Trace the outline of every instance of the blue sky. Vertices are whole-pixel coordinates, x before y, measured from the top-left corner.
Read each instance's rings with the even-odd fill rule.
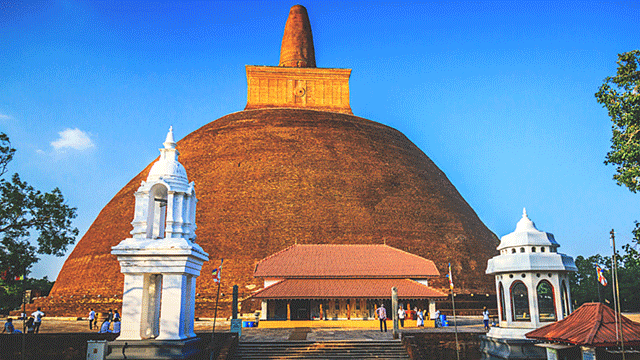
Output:
[[[617,54],[638,48],[640,2],[500,2],[302,2],[310,14],[318,67],[351,68],[351,103],[354,114],[394,127],[404,133],[442,169],[487,226],[500,237],[514,230],[524,206],[539,229],[554,233],[564,252],[573,255],[611,254],[608,233],[613,228],[620,244],[629,243],[634,220],[640,220],[639,197],[611,180],[615,168],[602,164],[610,144],[611,122],[593,95],[606,76],[615,74]],[[108,200],[155,157],[170,124],[178,139],[221,116],[244,109],[246,102],[246,79],[244,65],[278,65],[281,38],[289,8],[297,2],[281,1],[221,2],[114,2],[59,1],[28,3],[8,1],[0,8],[0,130],[8,134],[18,152],[9,170],[43,191],[59,186],[69,203],[79,209],[75,224],[83,235]],[[55,278],[65,258],[45,258],[33,268],[33,276]]]

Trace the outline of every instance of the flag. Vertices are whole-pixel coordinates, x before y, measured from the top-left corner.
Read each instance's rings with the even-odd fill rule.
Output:
[[[451,264],[449,262],[449,269],[448,267],[449,273],[447,274],[448,280],[449,278],[449,284],[452,291],[454,287],[454,284],[452,278],[451,268]]]
[[[596,265],[597,278],[600,283],[603,286],[607,286],[607,281],[604,275],[603,276],[603,271],[601,267],[598,265]]]
[[[21,276],[15,276],[14,280],[16,281],[20,281],[24,280],[24,275],[19,275]]]
[[[212,271],[212,274],[214,278],[214,282],[219,283],[220,283],[221,277],[221,270],[223,263],[224,259],[221,259],[221,263],[220,266]]]

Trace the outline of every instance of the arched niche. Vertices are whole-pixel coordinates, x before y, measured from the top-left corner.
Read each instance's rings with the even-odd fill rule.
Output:
[[[555,305],[555,301],[554,290],[552,285],[549,281],[545,280],[541,280],[538,284],[536,288],[536,292],[538,305],[538,313],[540,322],[552,322],[557,320]]]
[[[510,289],[512,314],[513,321],[531,321],[531,315],[529,303],[528,291],[526,285],[521,281],[518,280],[513,282]]]
[[[168,194],[168,188],[163,184],[156,184],[149,190],[149,197],[147,217],[147,228],[146,237],[156,239],[165,237],[166,214]]]

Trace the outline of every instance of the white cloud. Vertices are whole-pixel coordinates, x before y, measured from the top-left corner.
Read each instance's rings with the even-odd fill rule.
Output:
[[[60,138],[50,143],[54,149],[58,151],[63,150],[67,148],[75,149],[80,151],[95,147],[88,133],[84,132],[77,128],[74,129],[66,129],[60,132],[59,131]]]
[[[8,120],[12,118],[8,115],[2,114],[0,114],[0,120]]]

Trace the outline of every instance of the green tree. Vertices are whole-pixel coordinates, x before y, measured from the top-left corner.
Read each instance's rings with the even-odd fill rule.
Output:
[[[63,256],[69,245],[73,244],[78,233],[78,229],[73,227],[71,222],[76,216],[76,209],[66,204],[61,191],[57,188],[47,193],[43,193],[21,180],[18,174],[14,174],[10,179],[0,179],[0,273],[5,290],[14,284],[15,277],[29,274],[30,269],[39,259],[37,254],[44,254],[58,256]],[[0,176],[4,175],[15,152],[6,134],[0,132]]]
[[[640,189],[640,63],[640,50],[634,50],[629,52],[618,55],[618,66],[616,75],[606,78],[595,95],[598,102],[607,110],[612,122],[612,129],[611,150],[606,154],[605,164],[611,164],[616,166],[616,173],[613,177],[617,184],[626,186],[634,193]],[[640,223],[636,222],[636,229],[634,233],[636,241],[640,240]]]
[[[601,295],[603,302],[614,308],[613,298],[614,284],[611,275],[611,258],[598,255],[594,255],[587,258],[580,255],[576,257],[575,262],[578,271],[572,274],[570,281],[571,291],[571,297],[576,308],[586,302],[598,302]],[[621,307],[623,311],[631,311],[635,312],[640,311],[640,277],[640,258],[638,252],[631,245],[627,244],[623,246],[624,254],[620,253],[617,254],[618,268],[618,275]],[[602,267],[604,275],[608,282],[607,286],[601,286],[598,282],[595,268],[597,264]],[[600,288],[600,296],[598,293],[598,288]]]

